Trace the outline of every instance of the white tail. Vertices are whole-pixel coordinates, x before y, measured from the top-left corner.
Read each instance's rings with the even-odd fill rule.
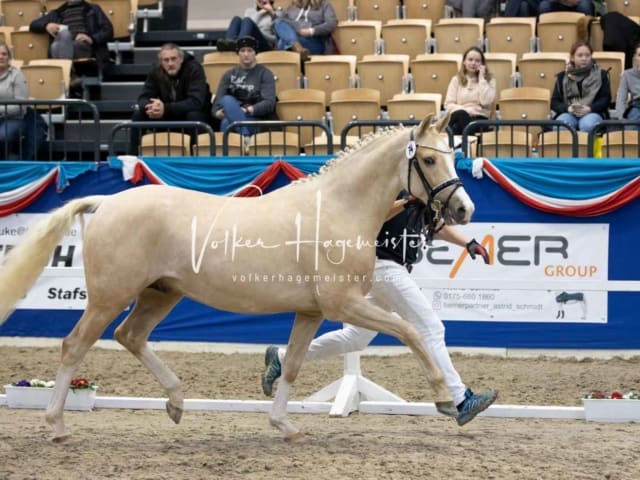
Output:
[[[106,196],[91,196],[71,201],[64,206],[52,212],[49,216],[30,228],[23,241],[8,253],[0,270],[0,326],[12,312],[16,303],[25,295],[39,276],[47,264],[52,251],[72,225],[77,214],[96,210]]]

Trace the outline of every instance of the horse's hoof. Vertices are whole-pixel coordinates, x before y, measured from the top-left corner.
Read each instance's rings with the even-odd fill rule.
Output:
[[[175,406],[173,405],[168,401],[166,403],[166,409],[168,416],[175,422],[173,423],[179,424],[183,413],[183,409]]]
[[[455,405],[451,400],[446,402],[435,402],[435,405],[438,412],[444,415],[456,418],[458,417],[458,411]]]
[[[71,436],[71,434],[69,433],[65,433],[65,434],[54,436],[50,440],[54,443],[63,443],[67,441]]]
[[[303,442],[306,438],[304,434],[300,431],[296,432],[296,433],[285,436],[285,442],[292,443],[299,443]]]

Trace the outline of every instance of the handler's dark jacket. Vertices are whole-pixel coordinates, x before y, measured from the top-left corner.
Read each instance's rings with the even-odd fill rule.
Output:
[[[110,60],[107,43],[113,40],[113,27],[111,22],[99,5],[82,2],[84,7],[83,15],[85,19],[86,34],[93,40],[92,48],[98,66],[101,70],[109,64]],[[50,23],[55,23],[62,24],[62,13],[68,6],[66,2],[59,7],[49,12],[43,16],[32,21],[30,25],[29,30],[36,33],[46,33],[46,25]]]
[[[149,103],[151,98],[159,98],[164,104],[165,112],[163,120],[179,120],[184,118],[188,112],[201,111],[209,114],[211,109],[211,93],[202,65],[190,54],[185,52],[181,68],[175,77],[168,76],[160,65],[156,64],[146,78],[142,91],[137,102],[140,110],[144,111],[145,105]]]
[[[421,258],[420,251],[423,245],[424,236],[423,236],[420,222],[416,222],[415,216],[422,214],[420,210],[416,208],[415,204],[411,204],[393,217],[386,221],[383,225],[376,240],[376,256],[380,259],[390,260],[402,265],[409,266],[414,264]],[[403,198],[407,195],[403,192],[398,198]]]

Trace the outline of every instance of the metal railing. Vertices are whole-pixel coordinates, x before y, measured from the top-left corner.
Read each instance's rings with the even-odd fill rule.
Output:
[[[94,162],[100,162],[99,140],[100,136],[100,117],[97,107],[93,103],[78,99],[24,100],[11,100],[5,99],[0,101],[0,112],[4,118],[11,105],[16,105],[23,108],[23,116],[27,108],[31,108],[45,121],[47,128],[44,139],[38,137],[42,132],[38,131],[39,124],[37,118],[19,118],[15,120],[24,120],[19,126],[18,139],[2,142],[0,146],[0,157],[4,159],[14,158],[20,160],[84,160],[84,152],[93,157]],[[63,137],[68,126],[90,124],[92,134],[83,139],[84,128],[75,129],[80,133],[74,140],[58,139],[56,129],[63,129]],[[91,117],[87,119],[83,113],[87,113]],[[24,158],[29,155],[33,158]]]
[[[640,120],[637,121],[624,119],[625,120],[606,120],[600,123],[589,133],[588,140],[588,153],[591,157],[595,155],[595,149],[596,139],[601,139],[602,143],[600,151],[601,157],[610,157],[613,149],[619,150],[621,154],[614,157],[636,157],[640,158]]]
[[[324,133],[327,140],[326,150],[328,155],[333,153],[333,136],[330,129],[323,121],[301,120],[288,120],[286,121],[274,120],[272,121],[242,121],[232,122],[223,133],[222,137],[223,155],[228,155],[229,149],[229,139],[231,134],[241,134],[244,129],[249,129],[256,130],[256,133],[265,133],[265,137],[270,141],[264,146],[250,140],[255,139],[254,135],[248,136],[248,142],[243,146],[247,148],[244,153],[258,152],[259,147],[268,146],[267,154],[272,155],[286,150],[287,145],[292,146],[292,143],[287,144],[287,136],[295,133],[297,140],[297,152],[292,153],[296,155],[302,153],[315,155],[319,148],[315,141],[320,136],[316,134],[316,130],[320,133]],[[278,152],[275,152],[275,148],[272,143],[273,132],[283,132],[283,145],[277,146]],[[311,128],[311,144],[305,144],[301,143],[302,132],[304,128]]]
[[[493,148],[497,145],[510,146],[510,156],[514,157],[517,145],[515,141],[516,132],[524,131],[527,138],[526,146],[527,150],[535,149],[544,156],[546,148],[555,148],[556,156],[560,156],[560,150],[561,144],[557,141],[551,144],[544,143],[539,136],[542,131],[556,131],[565,130],[569,132],[572,138],[571,151],[573,157],[579,157],[579,144],[578,135],[575,129],[562,121],[554,120],[476,120],[471,122],[463,129],[461,149],[464,154],[468,155],[470,151],[470,137],[477,141],[479,133],[485,133],[490,141],[492,134],[495,135],[495,143],[490,144]],[[502,140],[498,143],[499,132],[506,132],[510,135],[511,142],[506,144]],[[482,142],[477,142],[476,156],[482,156]]]
[[[137,155],[139,154],[140,140],[144,133],[181,133],[190,137],[189,145],[184,143],[184,136],[181,141],[181,145],[172,145],[182,147],[184,151],[188,151],[190,157],[193,152],[193,148],[198,146],[198,135],[201,133],[208,135],[209,145],[207,145],[210,156],[215,156],[216,146],[216,141],[214,132],[210,125],[202,122],[174,121],[129,121],[116,124],[112,129],[110,133],[109,144],[109,156],[114,156],[119,151],[124,153]],[[171,145],[163,143],[159,144],[155,135],[153,137],[152,149],[154,157],[159,152],[166,151]],[[117,139],[119,132],[126,132],[125,141],[118,141]]]

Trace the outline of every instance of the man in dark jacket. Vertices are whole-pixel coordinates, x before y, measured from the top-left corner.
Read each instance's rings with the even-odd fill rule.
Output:
[[[32,21],[30,25],[30,31],[38,33],[49,33],[53,39],[50,48],[50,57],[55,58],[66,58],[74,60],[82,60],[95,59],[98,69],[102,70],[108,65],[110,60],[107,43],[113,40],[113,27],[111,22],[99,5],[91,4],[83,0],[68,0],[59,7]],[[75,68],[79,62],[74,62]]]
[[[162,46],[158,55],[158,62],[152,69],[145,81],[142,92],[137,100],[138,110],[133,114],[132,121],[186,121],[211,123],[211,92],[202,65],[190,54],[184,52],[177,44],[167,43]],[[139,142],[139,131],[132,132],[131,141],[132,153],[136,153]]]

